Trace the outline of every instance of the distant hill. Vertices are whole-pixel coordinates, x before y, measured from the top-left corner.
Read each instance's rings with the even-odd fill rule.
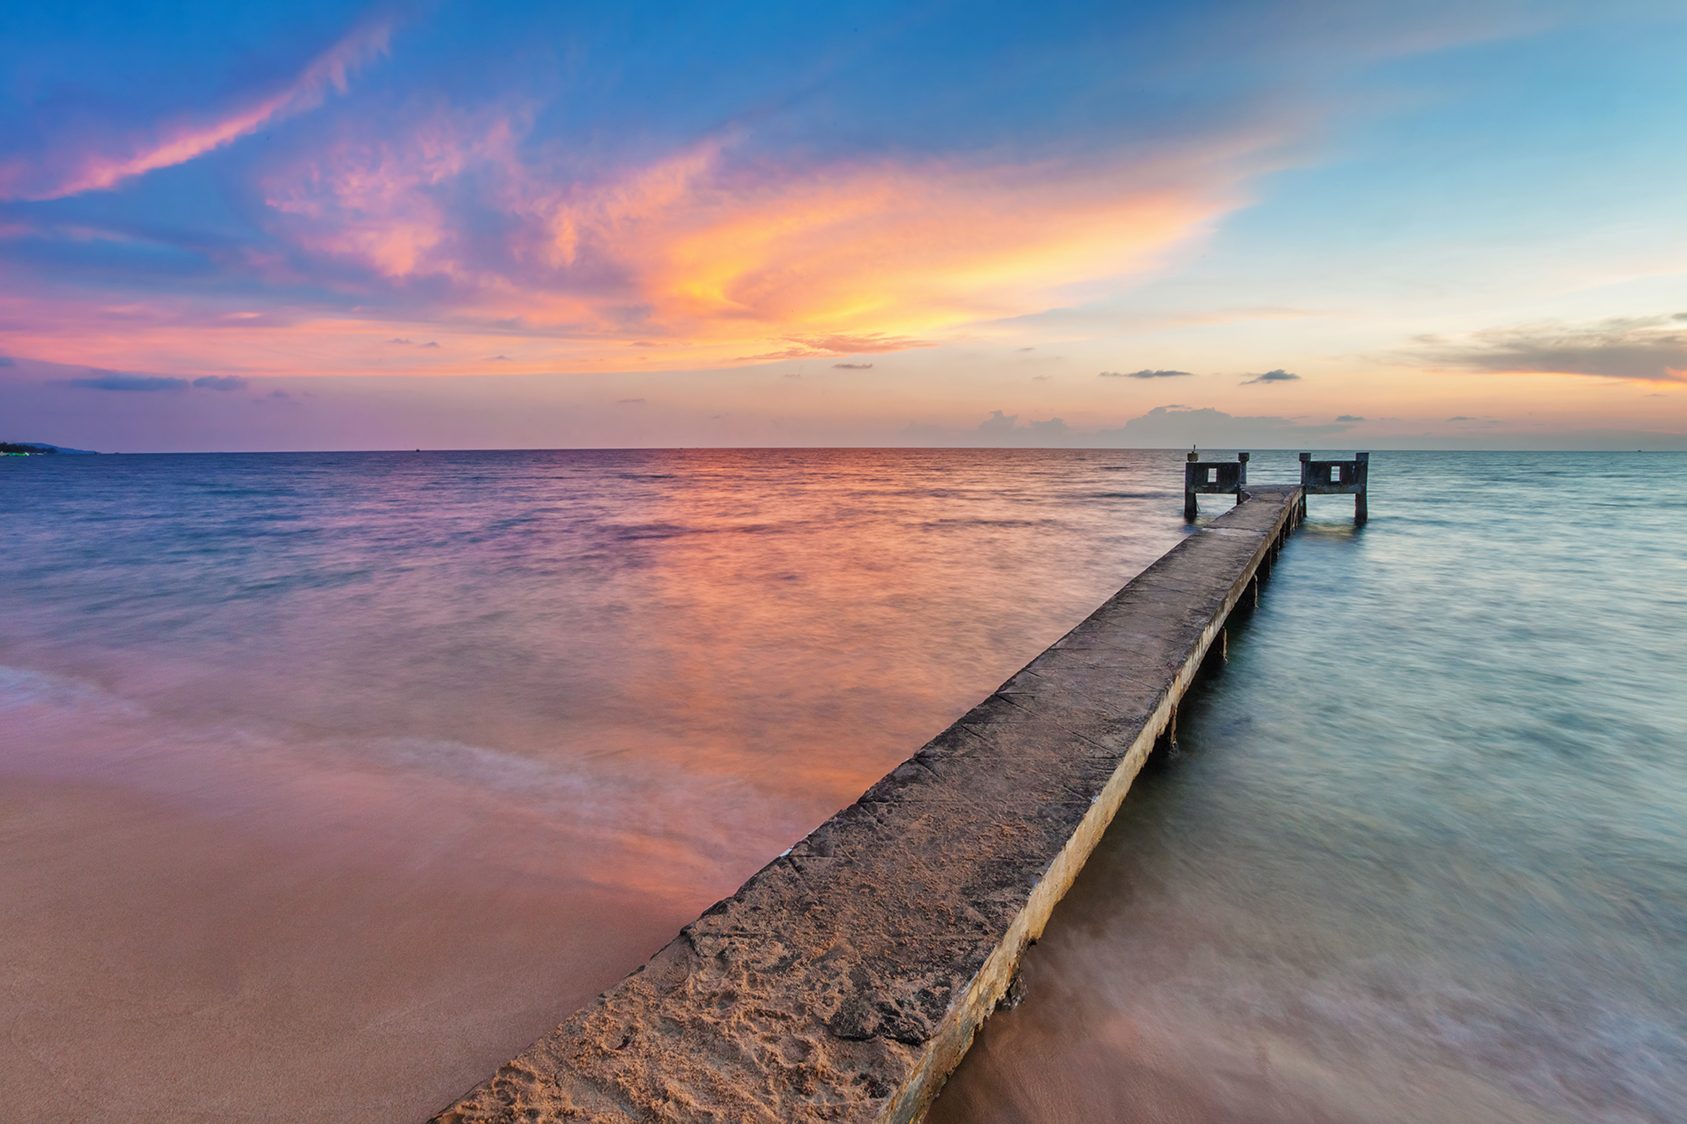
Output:
[[[0,455],[76,454],[81,455],[95,455],[95,451],[60,447],[44,443],[24,442],[0,442]]]

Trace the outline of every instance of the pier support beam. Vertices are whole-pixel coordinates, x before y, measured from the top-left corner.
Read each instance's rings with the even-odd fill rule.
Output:
[[[1368,520],[1367,484],[1369,452],[1357,452],[1355,456],[1356,482],[1355,501],[1355,524],[1363,526]]]
[[[1310,453],[1302,452],[1299,456],[1301,471],[1300,519],[1305,521],[1305,496],[1313,494],[1352,494],[1355,498],[1355,524],[1362,526],[1368,521],[1367,489],[1369,452],[1357,452],[1352,461],[1314,461]]]
[[[1247,497],[1247,469],[1250,456],[1249,452],[1239,452],[1235,463],[1221,462],[1200,463],[1198,452],[1192,451],[1187,454],[1185,470],[1185,489],[1184,516],[1186,521],[1194,522],[1198,515],[1198,494],[1229,494],[1234,496],[1236,505],[1240,506]]]
[[[1198,515],[1198,505],[1195,487],[1196,471],[1191,467],[1199,461],[1199,454],[1193,450],[1185,456],[1187,461],[1185,479],[1184,519],[1188,522],[1194,522]]]

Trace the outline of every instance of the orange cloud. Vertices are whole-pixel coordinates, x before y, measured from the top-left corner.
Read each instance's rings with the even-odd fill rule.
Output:
[[[490,120],[439,119],[404,142],[342,142],[303,166],[273,172],[264,184],[278,234],[304,256],[247,261],[246,268],[275,280],[337,285],[379,297],[353,312],[218,305],[204,297],[163,298],[97,307],[12,293],[8,347],[17,355],[118,369],[211,373],[465,373],[669,369],[890,351],[996,334],[991,322],[1073,302],[1075,287],[1146,270],[1241,202],[1240,180],[1260,164],[1260,138],[1149,159],[1079,162],[948,161],[845,163],[801,170],[751,162],[719,138],[599,183],[584,184],[535,168],[521,148],[522,122],[507,115]],[[394,336],[438,340],[427,354],[392,348]]]
[[[1687,383],[1687,313],[1643,317],[1611,318],[1594,324],[1573,325],[1545,323],[1477,331],[1462,341],[1450,341],[1431,336],[1418,337],[1417,357],[1456,369],[1493,374],[1568,374],[1646,382]]]
[[[438,312],[466,322],[509,326],[534,340],[537,359],[559,366],[637,365],[622,349],[633,340],[662,343],[664,365],[700,365],[889,350],[981,331],[992,320],[1043,310],[1067,298],[1072,286],[1148,269],[1169,249],[1204,229],[1241,200],[1238,185],[1260,143],[1246,138],[1214,151],[1114,163],[857,163],[798,170],[747,164],[720,138],[604,183],[581,185],[533,169],[519,155],[520,123],[505,117],[490,122],[437,120],[405,143],[348,143],[266,184],[282,235],[311,252],[365,270],[380,284],[414,289],[423,282],[450,290]],[[509,221],[490,237],[452,213],[452,183],[472,174],[477,207],[494,209]]]
[[[345,93],[352,69],[386,51],[392,25],[384,22],[357,30],[312,61],[283,91],[210,122],[182,122],[159,130],[159,135],[110,141],[105,150],[51,154],[43,161],[17,161],[0,168],[0,197],[35,200],[60,198],[91,190],[108,189],[125,180],[150,171],[186,162],[273,122],[321,105],[330,88]],[[29,179],[39,179],[44,164],[49,178],[33,187],[23,186]]]

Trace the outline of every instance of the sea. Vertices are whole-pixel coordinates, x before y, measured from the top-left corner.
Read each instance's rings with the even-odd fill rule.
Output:
[[[1182,452],[1117,450],[655,450],[28,457],[0,459],[0,1119],[420,1122],[647,958],[686,923],[924,744],[1182,537]],[[937,1102],[932,1121],[1577,1121],[1678,1123],[1687,1118],[1687,463],[1681,454],[1372,452],[1370,523],[1355,529],[1350,498],[1315,497],[1252,614],[1231,629],[1227,660],[1185,704],[1176,750],[1154,760],[1024,967],[1025,1002],[995,1015]],[[1294,480],[1293,452],[1255,452],[1251,478]]]

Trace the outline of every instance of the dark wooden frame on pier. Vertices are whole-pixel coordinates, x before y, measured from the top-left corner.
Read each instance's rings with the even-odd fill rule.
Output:
[[[1352,494],[1355,498],[1355,523],[1362,525],[1368,521],[1367,490],[1368,452],[1356,452],[1352,461],[1314,461],[1311,453],[1303,452],[1299,454],[1301,470],[1302,518],[1305,513],[1305,496],[1313,494]]]
[[[1312,460],[1312,453],[1299,453],[1300,466],[1300,518],[1305,519],[1305,496],[1315,494],[1352,494],[1355,498],[1355,524],[1364,525],[1368,519],[1367,486],[1369,452],[1356,452],[1352,461]],[[1247,469],[1250,453],[1238,452],[1236,462],[1201,462],[1199,452],[1192,451],[1186,455],[1184,517],[1192,523],[1198,516],[1197,496],[1201,494],[1226,494],[1235,496],[1237,505],[1244,501],[1247,489]]]
[[[1247,466],[1250,456],[1248,452],[1237,453],[1237,462],[1200,462],[1198,452],[1192,451],[1187,454],[1185,474],[1185,494],[1184,515],[1186,520],[1194,521],[1198,515],[1197,494],[1224,494],[1235,495],[1238,506],[1243,501],[1247,480]]]

